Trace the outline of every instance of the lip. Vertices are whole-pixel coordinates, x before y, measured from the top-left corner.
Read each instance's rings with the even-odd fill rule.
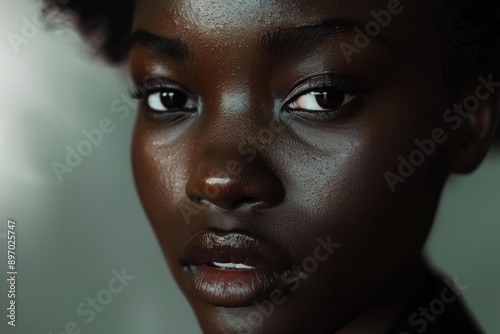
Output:
[[[252,305],[256,301],[269,299],[273,290],[282,289],[289,283],[291,262],[285,255],[265,243],[247,235],[238,233],[219,233],[204,231],[191,238],[184,248],[181,258],[185,273],[192,288],[197,295],[206,302],[215,306],[230,307],[242,307]],[[216,266],[213,262],[221,264],[228,263],[239,264],[252,268],[246,269],[229,269]]]

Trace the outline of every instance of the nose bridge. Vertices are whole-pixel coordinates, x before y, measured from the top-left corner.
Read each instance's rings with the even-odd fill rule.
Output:
[[[200,135],[200,141],[211,150],[224,151],[228,154],[232,151],[238,152],[238,146],[247,139],[253,137],[273,119],[272,101],[267,102],[267,98],[258,87],[253,87],[250,82],[239,81],[235,78],[226,78],[217,79],[217,86],[209,92],[203,104],[202,119],[199,125]]]
[[[252,106],[250,94],[241,90],[237,90],[230,94],[221,94],[205,106],[203,120],[199,125],[197,140],[197,146],[193,148],[191,159],[190,174],[186,187],[186,194],[191,201],[198,203],[205,202],[205,204],[214,205],[224,210],[232,210],[245,206],[253,208],[269,208],[277,205],[283,200],[284,194],[283,185],[278,175],[273,171],[270,156],[261,148],[248,146],[249,138],[254,138],[262,126],[261,122],[266,118],[262,113],[252,113]]]

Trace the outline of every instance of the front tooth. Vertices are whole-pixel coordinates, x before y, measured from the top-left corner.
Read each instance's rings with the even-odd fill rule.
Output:
[[[255,267],[248,266],[240,263],[223,263],[213,262],[213,266],[214,265],[221,268],[228,269],[255,269]]]
[[[242,264],[236,264],[236,269],[255,269],[255,267],[249,266]]]

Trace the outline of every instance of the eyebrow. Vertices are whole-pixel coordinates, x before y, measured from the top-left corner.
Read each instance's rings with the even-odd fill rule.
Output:
[[[130,43],[132,47],[133,46],[139,44],[156,53],[158,53],[170,58],[178,60],[185,60],[189,58],[190,54],[189,48],[185,42],[180,39],[167,37],[158,35],[140,29],[133,32]]]
[[[309,24],[296,27],[291,27],[279,28],[269,31],[264,32],[256,39],[255,44],[260,51],[269,56],[273,56],[288,51],[293,51],[298,49],[305,50],[309,49],[318,44],[327,40],[333,36],[343,33],[359,34],[355,28],[365,27],[365,23],[344,19],[327,19],[325,20],[313,22]],[[381,44],[388,48],[393,53],[394,53],[391,45],[383,35],[381,34],[368,38]]]
[[[327,19],[296,27],[279,27],[262,33],[255,39],[254,43],[257,50],[263,54],[271,57],[286,51],[293,51],[298,49],[307,50],[337,34],[346,33],[358,34],[354,29],[357,27],[365,27],[363,23],[345,19]],[[144,30],[138,29],[132,33],[131,40],[131,46],[139,44],[154,52],[176,60],[186,60],[190,58],[192,52],[186,42],[178,38],[157,35]],[[383,35],[380,34],[373,37],[367,37],[374,41],[386,46],[393,54],[394,52],[391,45]]]

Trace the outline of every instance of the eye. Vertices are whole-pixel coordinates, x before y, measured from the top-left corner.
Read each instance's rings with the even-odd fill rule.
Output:
[[[156,111],[160,112],[181,111],[192,111],[196,110],[197,105],[196,101],[186,94],[178,90],[172,89],[156,91],[148,94],[147,99],[147,104],[150,109]]]
[[[325,90],[311,91],[301,95],[296,99],[288,105],[288,109],[292,110],[313,111],[325,111],[334,110],[343,107],[354,99],[356,95],[353,95],[332,89]]]

